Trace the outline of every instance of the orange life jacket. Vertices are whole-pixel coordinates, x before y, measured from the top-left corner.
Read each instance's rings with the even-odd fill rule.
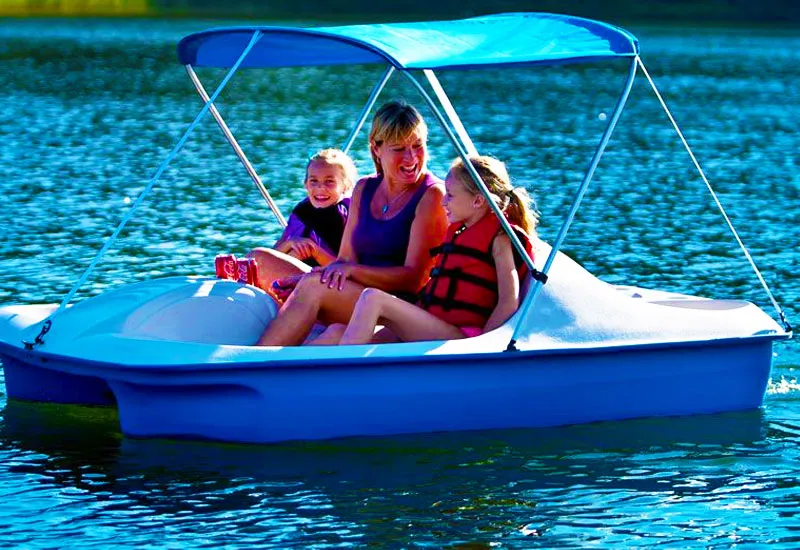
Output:
[[[497,271],[492,253],[493,242],[497,235],[504,232],[495,214],[490,212],[470,227],[454,224],[449,225],[444,244],[431,250],[432,255],[438,255],[435,268],[431,272],[431,278],[421,292],[418,304],[424,309],[447,322],[458,327],[483,327],[497,304],[498,298]],[[511,225],[528,253],[532,258],[532,247],[529,237],[521,228]],[[515,250],[515,261],[520,279],[527,273],[527,266]]]

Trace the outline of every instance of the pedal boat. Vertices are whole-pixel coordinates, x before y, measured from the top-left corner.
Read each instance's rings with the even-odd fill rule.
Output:
[[[310,28],[266,27],[214,29],[186,36],[178,45],[178,56],[203,100],[202,109],[75,286],[60,304],[6,305],[0,308],[0,355],[9,399],[117,407],[122,432],[128,437],[205,439],[252,443],[425,432],[551,426],[642,417],[692,415],[761,407],[771,371],[774,341],[791,337],[791,328],[745,249],[745,254],[772,301],[782,325],[753,303],[610,285],[598,279],[559,250],[631,91],[639,67],[660,97],[639,56],[638,40],[626,30],[597,21],[554,14],[516,13],[447,21]],[[522,306],[501,328],[463,340],[325,347],[258,347],[253,344],[276,313],[276,303],[260,289],[232,281],[189,275],[127,284],[71,305],[70,301],[200,121],[210,111],[279,221],[286,222],[213,103],[239,68],[266,69],[291,66],[380,64],[386,67],[342,148],[348,150],[390,77],[399,73],[413,84],[462,158],[478,152],[437,78],[435,71],[603,62],[620,58],[630,61],[627,80],[553,245],[538,241],[533,260],[522,252],[533,274],[526,282]],[[197,67],[227,68],[228,74],[209,97],[195,71]],[[477,174],[471,174],[484,193],[489,193]],[[420,74],[434,93],[422,86]],[[523,250],[511,231],[513,244]]]

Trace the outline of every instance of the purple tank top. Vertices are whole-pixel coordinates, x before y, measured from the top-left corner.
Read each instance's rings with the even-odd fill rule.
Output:
[[[383,176],[373,176],[366,179],[359,206],[359,216],[353,238],[353,246],[358,262],[364,265],[380,267],[404,266],[410,238],[411,227],[414,220],[417,206],[427,189],[436,184],[442,184],[441,180],[427,172],[424,180],[403,208],[390,219],[377,219],[371,214],[370,205]]]

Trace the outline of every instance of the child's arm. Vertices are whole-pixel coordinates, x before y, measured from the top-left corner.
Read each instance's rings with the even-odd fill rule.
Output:
[[[273,248],[278,251],[283,253],[288,254],[292,247],[291,238],[282,239],[277,242]]]
[[[325,266],[336,260],[336,255],[327,250],[326,247],[317,245],[314,252],[313,256],[317,263],[321,266]]]
[[[283,253],[288,253],[293,246],[292,239],[296,237],[302,236],[305,227],[302,221],[292,212],[289,217],[287,224],[281,236],[272,248]]]
[[[520,283],[513,256],[513,247],[507,235],[501,234],[494,239],[492,251],[497,273],[498,287],[498,302],[484,327],[485,333],[502,325],[519,308]]]
[[[337,258],[325,245],[310,238],[300,238],[294,237],[285,242],[286,246],[286,250],[279,250],[305,262],[306,261],[313,258],[319,266],[324,266],[329,264]]]

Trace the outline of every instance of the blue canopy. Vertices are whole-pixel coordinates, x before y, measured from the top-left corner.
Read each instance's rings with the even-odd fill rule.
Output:
[[[630,33],[618,27],[592,20],[562,15],[538,13],[510,13],[471,18],[462,20],[307,28],[283,27],[246,27],[215,29],[188,35],[178,44],[178,56],[180,63],[194,66],[227,68],[234,64],[256,31],[264,34],[241,65],[249,68],[382,63],[390,63],[398,69],[436,69],[519,64],[556,64],[570,62],[603,60],[610,58],[639,55],[638,40]]]

